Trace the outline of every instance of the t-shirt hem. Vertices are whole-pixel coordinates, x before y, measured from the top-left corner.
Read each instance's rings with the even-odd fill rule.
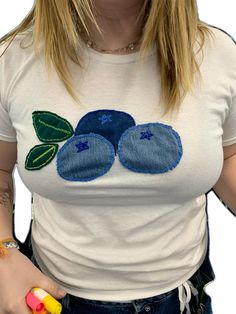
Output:
[[[0,133],[0,140],[14,142],[18,141],[17,140],[16,138],[5,135],[4,135]]]
[[[206,246],[206,250],[201,260],[198,265],[197,265],[188,273],[178,281],[169,286],[165,287],[165,289],[152,288],[150,289],[140,289],[138,292],[137,289],[133,290],[121,290],[113,291],[115,290],[110,291],[97,291],[95,292],[91,290],[84,289],[78,288],[80,289],[73,289],[69,288],[65,285],[60,285],[68,293],[82,298],[94,300],[104,301],[123,302],[120,300],[129,301],[152,297],[165,293],[177,288],[191,278],[193,274],[197,271],[203,262],[206,256],[207,248]],[[105,296],[104,293],[105,292]]]
[[[234,144],[236,144],[236,136],[232,137],[232,138],[222,141],[222,146],[226,146]]]

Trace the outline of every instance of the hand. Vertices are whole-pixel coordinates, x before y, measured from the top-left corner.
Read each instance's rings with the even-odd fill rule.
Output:
[[[46,291],[56,299],[62,299],[66,294],[65,290],[63,295],[60,294],[60,291],[64,291],[52,279],[42,273],[31,261],[28,257],[21,253],[18,249],[14,248],[9,248],[9,254],[5,256],[0,259],[0,314],[32,314],[32,310],[30,308],[26,303],[25,297],[30,290],[34,287],[39,287]]]

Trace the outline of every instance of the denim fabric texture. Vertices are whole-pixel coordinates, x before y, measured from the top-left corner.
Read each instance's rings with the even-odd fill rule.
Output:
[[[124,131],[130,127],[134,126],[135,124],[134,118],[128,113],[122,111],[105,109],[100,109],[102,110],[97,110],[89,112],[81,118],[75,130],[75,135],[79,135],[83,134],[92,133],[100,134],[101,135],[111,142],[115,149],[115,153],[117,150],[119,140]]]
[[[177,132],[173,130],[171,126],[160,123],[148,123],[131,127],[124,132],[121,137],[118,146],[118,154],[120,161],[124,167],[136,172],[149,173],[153,174],[158,173],[163,173],[175,168],[180,161],[183,151],[180,137]]]
[[[42,141],[50,144],[35,145],[29,152],[26,157],[25,166],[26,170],[38,170],[49,164],[56,157],[56,165],[58,174],[64,179],[70,181],[91,181],[107,173],[114,163],[116,154],[117,154],[122,165],[133,172],[156,174],[166,172],[175,168],[178,164],[183,154],[183,150],[181,140],[179,135],[171,126],[161,123],[148,123],[136,125],[135,121],[131,115],[125,112],[115,110],[103,109],[89,112],[80,119],[74,132],[73,128],[69,121],[50,111],[35,111],[32,113],[33,123],[38,138]],[[50,142],[57,141],[59,142],[68,139],[60,149],[58,145]]]
[[[115,153],[113,145],[104,137],[98,134],[89,133],[91,134],[79,135],[74,136],[67,141],[59,150],[57,156],[57,170],[60,176],[66,180],[75,181],[90,181],[98,177],[103,175],[108,172],[114,162],[115,157]]]
[[[134,314],[138,313],[142,314],[146,313],[155,314],[180,314],[180,302],[178,298],[178,287],[172,290],[162,294],[151,297],[135,300],[131,303],[113,302],[101,301],[86,299],[75,296],[68,293],[63,299],[57,300],[62,303],[63,309],[61,314]],[[207,253],[205,259],[200,267],[189,280],[191,281],[198,291],[197,297],[192,294],[190,304],[189,302],[191,313],[202,314],[213,314],[211,301],[211,297],[204,291],[204,286],[215,279],[215,274],[212,267],[209,256],[210,247],[209,228],[208,224],[208,237],[209,239]],[[33,264],[41,270],[35,259],[32,249],[31,242],[31,233],[32,219],[31,222],[28,234],[24,243],[19,242],[20,251],[27,256],[31,260]],[[186,314],[186,310],[185,308],[184,314]]]

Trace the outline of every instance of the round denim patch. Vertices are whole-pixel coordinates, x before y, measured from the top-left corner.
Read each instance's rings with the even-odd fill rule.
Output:
[[[90,134],[80,135],[75,136],[71,138],[62,146],[58,152],[57,157],[57,170],[60,176],[66,180],[75,181],[89,181],[103,175],[108,172],[114,162],[115,156],[114,147],[107,139],[100,135],[91,133]]]
[[[154,173],[163,173],[175,168],[181,159],[183,153],[181,141],[179,134],[174,130],[173,130],[171,126],[160,123],[148,123],[146,124],[142,124],[131,127],[123,133],[118,144],[118,154],[120,161],[124,167],[136,172],[156,174]]]
[[[111,142],[115,149],[115,153],[117,150],[118,142],[123,132],[130,127],[135,125],[135,121],[131,115],[125,112],[116,110],[101,109],[89,112],[81,118],[75,130],[75,135],[86,134],[91,133],[89,132],[95,133],[101,135]]]

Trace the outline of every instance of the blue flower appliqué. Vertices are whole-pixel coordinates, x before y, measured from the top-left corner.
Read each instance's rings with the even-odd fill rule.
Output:
[[[89,149],[88,142],[88,141],[83,142],[79,141],[79,143],[74,145],[78,148],[78,151],[76,152],[80,152],[86,149]]]
[[[103,114],[102,116],[97,119],[100,120],[102,125],[105,123],[110,122],[112,122],[111,118],[112,116],[110,113],[109,115]]]
[[[148,123],[131,127],[123,133],[118,144],[118,156],[123,166],[135,172],[148,173],[152,174],[163,173],[175,168],[181,159],[183,152],[181,141],[180,137],[177,132],[172,129],[172,127],[161,123]]]
[[[144,132],[141,132],[142,136],[141,135],[140,139],[146,139],[150,140],[151,136],[153,136],[153,134],[148,131]]]

